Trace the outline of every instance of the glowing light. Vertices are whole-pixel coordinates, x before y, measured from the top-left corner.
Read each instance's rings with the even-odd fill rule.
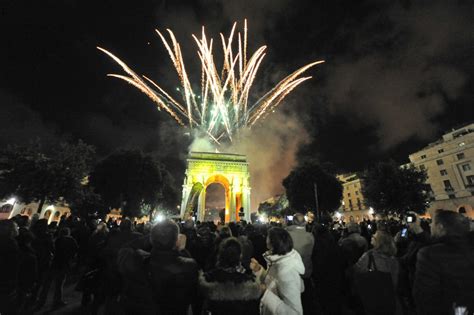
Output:
[[[11,198],[7,200],[6,203],[9,204],[13,205],[16,201],[16,199],[15,198]]]
[[[258,219],[261,223],[267,223],[268,221],[268,217],[264,214],[262,215],[260,215]]]
[[[155,218],[155,222],[162,222],[165,218],[165,216],[161,214],[158,214]]]
[[[341,213],[337,211],[336,213],[335,211],[335,215],[338,220],[340,220],[342,216],[342,214]]]
[[[307,223],[308,220],[308,216],[306,215],[305,214],[304,218]]]
[[[104,48],[96,47],[120,65],[128,76],[116,74],[109,74],[108,76],[119,78],[129,83],[145,94],[157,105],[158,109],[162,109],[169,113],[180,125],[199,130],[205,133],[217,144],[224,140],[232,141],[242,128],[250,128],[274,110],[292,90],[312,76],[300,77],[305,71],[325,61],[316,61],[308,64],[298,69],[283,79],[253,104],[249,103],[250,90],[255,81],[258,70],[266,54],[266,46],[261,46],[248,59],[247,52],[247,22],[245,19],[243,34],[235,32],[237,23],[234,23],[228,38],[220,34],[223,53],[222,69],[218,70],[213,51],[213,39],[208,40],[203,26],[200,38],[192,36],[198,48],[198,56],[201,63],[201,72],[200,93],[195,93],[196,86],[192,85],[185,69],[181,48],[173,32],[167,28],[169,39],[161,31],[156,31],[167,51],[177,73],[181,86],[175,89],[181,94],[183,104],[179,102],[148,77],[138,75],[121,60]]]
[[[369,209],[369,214],[372,215],[374,214],[374,210],[371,206]]]

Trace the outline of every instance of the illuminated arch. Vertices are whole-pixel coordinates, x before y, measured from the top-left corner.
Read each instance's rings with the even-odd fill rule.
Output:
[[[204,218],[206,190],[208,186],[214,183],[219,183],[225,188],[225,206],[226,212],[225,221],[240,221],[239,210],[242,206],[244,210],[244,219],[250,221],[250,190],[248,164],[245,156],[233,154],[191,152],[187,162],[187,166],[186,175],[183,186],[183,192],[181,210],[181,217],[187,217],[190,212],[196,212],[199,221]]]

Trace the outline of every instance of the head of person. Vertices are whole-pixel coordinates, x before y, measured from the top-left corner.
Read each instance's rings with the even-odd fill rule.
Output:
[[[470,230],[470,223],[468,219],[461,214],[453,211],[439,209],[434,213],[433,221],[431,227],[431,233],[433,237],[438,238],[446,236],[457,237],[462,237],[468,234]]]
[[[372,238],[371,242],[374,247],[375,250],[379,252],[388,256],[393,256],[396,254],[397,250],[396,245],[391,235],[387,232],[382,230],[378,230],[372,237]]]
[[[179,228],[177,224],[173,221],[168,219],[162,221],[155,224],[152,228],[150,234],[150,238],[152,245],[154,249],[163,250],[171,250],[175,248],[177,241],[179,232]]]
[[[295,213],[293,217],[293,224],[297,226],[305,226],[306,224],[305,216],[301,213]]]
[[[239,266],[241,262],[242,252],[242,248],[241,244],[238,239],[233,237],[229,237],[222,242],[219,247],[218,258],[217,266],[224,268],[229,268]]]
[[[65,227],[64,227],[60,229],[59,234],[60,237],[66,237],[70,236],[71,232],[69,228]]]
[[[186,219],[183,225],[184,230],[185,229],[189,229],[190,230],[194,228],[195,226],[195,224],[194,220],[190,219]]]
[[[356,233],[361,233],[361,229],[359,225],[360,224],[358,224],[354,222],[349,222],[346,226],[349,234]]]
[[[3,240],[9,239],[13,239],[18,236],[18,226],[15,221],[11,220],[0,220],[0,239]]]
[[[44,218],[37,220],[34,224],[32,228],[33,228],[33,232],[37,235],[42,235],[47,233],[48,231],[48,220]]]
[[[289,233],[284,229],[280,227],[273,227],[268,231],[267,240],[267,247],[273,255],[285,255],[293,249],[293,241]]]
[[[120,224],[120,231],[125,232],[130,232],[132,229],[132,222],[127,218],[126,218],[122,220]]]
[[[105,222],[101,222],[96,226],[95,233],[108,233],[108,228],[106,223]]]
[[[222,226],[219,231],[219,236],[223,239],[228,238],[233,236],[231,228],[228,226]]]

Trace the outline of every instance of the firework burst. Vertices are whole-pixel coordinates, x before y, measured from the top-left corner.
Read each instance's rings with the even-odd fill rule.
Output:
[[[203,131],[217,144],[225,140],[232,141],[242,128],[250,128],[257,122],[263,119],[295,88],[303,82],[311,78],[311,76],[300,76],[308,69],[325,61],[315,61],[298,69],[286,77],[254,103],[249,104],[249,94],[260,66],[266,54],[266,46],[261,46],[247,59],[247,23],[245,19],[243,34],[235,32],[237,23],[233,24],[229,37],[220,34],[223,53],[222,69],[218,69],[213,57],[213,39],[208,40],[203,26],[201,37],[192,36],[198,48],[197,53],[201,63],[201,81],[199,93],[195,93],[196,87],[192,86],[185,68],[181,48],[173,32],[167,28],[168,40],[161,31],[156,30],[170,57],[179,78],[182,101],[178,101],[148,77],[138,75],[120,59],[104,48],[96,47],[118,63],[128,76],[117,74],[108,74],[108,76],[119,78],[131,84],[145,94],[157,105],[158,109],[167,111],[180,125]]]

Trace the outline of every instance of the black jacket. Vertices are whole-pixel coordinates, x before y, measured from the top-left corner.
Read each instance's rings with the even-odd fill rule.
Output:
[[[443,238],[439,243],[429,246],[423,248],[418,252],[415,277],[413,289],[413,294],[419,314],[452,314],[453,303],[469,307],[469,314],[474,313],[474,248],[473,244],[469,242],[467,238]]]
[[[197,294],[198,266],[194,259],[180,256],[179,252],[173,251],[166,251],[152,250],[151,254],[141,250],[137,250],[130,248],[124,248],[120,250],[118,257],[118,268],[123,280],[122,297],[126,313],[153,314],[186,314],[188,307],[196,301]]]
[[[255,277],[250,273],[242,273],[235,271],[226,271],[222,269],[215,269],[200,276],[199,281],[200,291],[206,300],[204,310],[209,312],[214,315],[231,315],[236,314],[254,315],[259,315],[259,299],[261,295],[260,286],[255,280]]]

